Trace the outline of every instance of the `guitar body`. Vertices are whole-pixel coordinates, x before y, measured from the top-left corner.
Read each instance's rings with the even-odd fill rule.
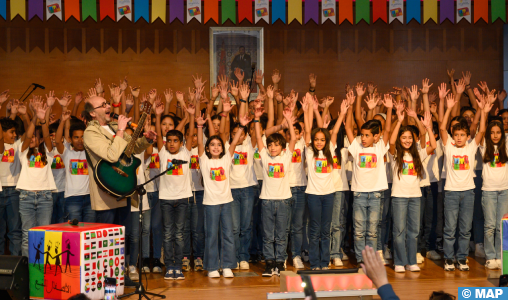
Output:
[[[141,163],[140,159],[132,155],[129,157],[124,154],[122,154],[119,160],[115,163],[111,163],[104,160],[100,160],[95,167],[94,172],[94,177],[99,187],[109,194],[118,197],[124,195],[131,196],[135,191],[137,184],[137,176],[136,171]]]

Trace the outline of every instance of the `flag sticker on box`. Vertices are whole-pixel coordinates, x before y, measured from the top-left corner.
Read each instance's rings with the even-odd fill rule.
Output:
[[[125,6],[118,7],[118,12],[119,10],[120,15],[122,15],[122,16],[130,13],[131,11],[129,5],[125,5]]]
[[[58,3],[55,3],[51,4],[47,6],[49,13],[53,14],[61,11],[60,7]]]
[[[402,16],[402,9],[400,8],[394,8],[396,9],[392,9],[390,12],[392,17],[395,18],[401,16]]]
[[[327,9],[323,9],[323,15],[326,17],[330,17],[335,16],[335,13],[333,8],[329,8]]]
[[[188,8],[189,15],[192,17],[194,17],[201,14],[200,12],[200,8],[196,6],[197,7],[194,7]]]
[[[259,18],[260,17],[268,16],[268,12],[267,8],[263,7],[262,8],[256,9],[256,14]]]
[[[465,8],[458,8],[458,13],[460,17],[470,16],[468,15],[470,15],[469,8],[467,7],[463,7]]]

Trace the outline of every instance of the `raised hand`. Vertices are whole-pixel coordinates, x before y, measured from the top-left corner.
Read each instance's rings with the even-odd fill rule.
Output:
[[[171,102],[173,98],[173,93],[171,89],[166,89],[164,92],[164,94],[166,102]]]
[[[97,80],[96,78],[95,85],[95,89],[97,95],[97,93],[99,94],[104,92],[103,83],[102,85],[101,80],[99,77]]]
[[[36,115],[39,120],[44,120],[45,118],[46,112],[48,109],[48,105],[46,104],[40,104],[36,106]]]
[[[80,91],[76,93],[75,98],[75,104],[78,105],[80,104],[83,99],[83,93]]]
[[[458,102],[453,95],[454,94],[449,94],[446,96],[446,100],[447,108],[450,109]]]
[[[260,107],[256,108],[254,113],[255,117],[255,118],[259,118],[263,115],[264,111],[264,109],[265,108]]]
[[[11,114],[17,114],[19,105],[19,103],[18,99],[14,99],[12,102],[11,107]],[[36,97],[35,95],[34,98],[34,102],[36,98]]]
[[[234,74],[238,80],[239,82],[243,82],[244,78],[245,75],[243,70],[239,68],[235,68],[234,73]]]
[[[194,104],[191,103],[187,105],[186,110],[190,115],[196,114],[195,113],[196,109],[194,105]]]
[[[428,95],[428,99],[429,103],[431,103],[432,104],[435,100],[436,102],[437,96],[437,95],[434,91],[433,93],[429,93]]]
[[[234,106],[231,102],[230,100],[224,100],[223,103],[223,112],[227,113],[231,111],[232,107]]]
[[[215,83],[212,87],[211,99],[212,98],[214,100],[218,97],[219,93],[219,85],[218,87]]]
[[[271,99],[273,99],[274,93],[274,87],[271,85],[269,85],[266,89],[266,93],[268,98]]]
[[[489,103],[494,103],[496,101],[497,97],[496,93],[495,95],[496,90],[495,89],[491,91],[487,94],[487,99]]]
[[[447,70],[447,73],[450,78],[451,79],[455,78],[454,77],[455,70],[453,69],[449,70]]]
[[[27,111],[26,105],[22,103],[19,103],[18,107],[18,111],[21,115],[25,115]]]
[[[440,99],[445,99],[445,98],[450,91],[451,90],[447,89],[447,84],[443,82],[438,88],[439,96]]]
[[[221,99],[226,100],[224,99],[228,99],[228,90],[227,86],[225,87],[224,88],[221,84],[220,89],[220,93]]]
[[[434,84],[430,84],[429,86],[429,80],[430,79],[426,78],[422,80],[422,88],[420,90],[422,94],[428,94],[430,87]]]
[[[310,73],[312,74],[309,74],[309,81],[310,87],[311,89],[315,89],[317,81],[317,77],[314,73]]]
[[[422,122],[423,126],[424,125],[428,132],[432,132],[432,118],[430,112],[425,112],[424,114],[424,118]]]
[[[403,101],[401,100],[399,100],[395,105],[397,112],[404,111],[405,105]]]
[[[196,72],[196,77],[192,76],[195,88],[198,89],[204,86],[204,84],[208,81],[202,81],[202,76],[199,76]]]
[[[97,96],[97,88],[90,88],[88,92],[88,98],[94,97]]]
[[[272,75],[272,80],[273,84],[278,84],[280,82],[281,76],[281,75],[278,69],[274,69],[276,70],[273,70]]]
[[[61,121],[62,122],[64,122],[70,119],[71,115],[71,111],[69,110],[64,110],[63,112],[62,110]]]
[[[291,123],[291,119],[293,115],[292,114],[292,109],[288,107],[289,108],[284,109],[283,114],[284,118],[288,121],[288,125],[290,121]],[[292,126],[292,123],[291,124]]]
[[[504,101],[504,100],[507,96],[507,92],[503,89],[498,95],[498,100],[503,101]],[[1,105],[1,101],[0,103]]]
[[[282,92],[279,88],[278,90],[274,91],[274,98],[279,104],[282,100],[283,102],[283,97]]]
[[[203,118],[204,115],[200,112],[196,118],[195,118],[197,125],[202,127],[207,122],[208,118]]]
[[[464,79],[460,79],[458,83],[455,83],[456,89],[457,94],[462,94],[464,92],[465,88],[465,83]]]
[[[6,90],[1,93],[0,94],[0,105],[1,105],[8,99],[10,95],[9,94],[9,89]]]
[[[353,88],[348,84],[350,83],[346,83],[345,86],[345,93],[347,94],[351,91],[353,91]]]
[[[129,121],[131,121],[132,118],[128,118],[123,115],[119,115],[117,123],[118,125],[118,129],[119,131],[123,131],[125,130],[127,126]]]
[[[243,126],[247,126],[252,119],[246,114],[244,114],[239,120],[241,125]]]
[[[176,98],[179,103],[183,106],[185,106],[184,98],[184,94],[180,91],[177,91],[176,94]]]
[[[112,89],[112,93],[111,95],[113,99],[113,102],[116,104],[120,103],[121,97],[123,95],[123,91],[119,88],[121,87],[115,87]]]
[[[239,88],[240,95],[243,100],[248,100],[249,94],[249,85],[247,84],[242,84]]]
[[[408,107],[407,109],[406,107],[406,112],[408,116],[413,118],[416,119],[417,119],[417,115],[415,111]]]
[[[364,83],[362,82],[358,82],[356,85],[356,90],[357,96],[363,96],[365,93]]]
[[[353,105],[356,99],[355,98],[353,90],[352,89],[346,94],[346,98],[349,103],[350,106]]]
[[[239,82],[234,83],[236,82],[231,83],[230,81],[230,88],[232,96],[237,97],[239,93]]]
[[[46,96],[48,106],[52,107],[54,104],[56,100],[54,96],[54,91],[49,91],[49,97],[47,93]]]
[[[127,76],[125,76],[123,80],[120,81],[120,85],[119,86],[122,91],[125,91],[127,88],[128,87]]]
[[[404,116],[405,117],[404,113],[404,109],[397,109],[397,110],[396,114],[397,113],[398,120],[401,124],[404,120]]]
[[[389,94],[384,94],[384,98],[383,103],[384,106],[389,109],[393,108],[393,100],[391,95]]]
[[[257,70],[255,73],[255,82],[258,84],[262,84],[263,79],[264,75],[262,70]]]
[[[342,115],[346,115],[350,105],[348,100],[346,99],[344,99],[341,104],[339,115],[339,116]]]
[[[126,111],[127,113],[130,112],[130,111],[134,105],[134,100],[132,94],[129,94],[126,98]]]
[[[364,100],[367,105],[369,110],[372,110],[376,107],[379,100],[378,98],[373,95],[368,95],[365,100]]]
[[[489,90],[486,82],[484,81],[480,81],[478,85],[482,90],[485,93],[489,93]]]
[[[465,72],[467,73],[462,72],[462,77],[463,75],[462,79],[464,80],[465,85],[469,85],[470,84],[470,80],[472,75],[471,76],[471,72],[467,71]]]
[[[420,93],[418,91],[417,85],[413,85],[410,91],[410,93],[411,101],[413,102],[417,101],[418,97],[419,99]]]
[[[129,86],[131,91],[132,96],[137,98],[138,96],[139,98],[140,89],[139,85],[138,87],[135,87]]]
[[[155,111],[156,115],[162,115],[164,112],[164,108],[165,108],[163,103],[156,103],[155,106]]]
[[[221,75],[217,77],[219,78],[218,79],[220,87],[227,89],[229,80],[225,75]]]
[[[192,89],[192,91],[190,87],[189,88],[189,92],[188,101],[192,103],[193,102],[194,102],[196,94],[196,89]]]
[[[372,83],[373,82],[368,82],[367,86],[368,92],[368,94],[374,94],[377,89],[377,86]]]
[[[150,103],[152,103],[152,105],[157,95],[157,90],[155,89],[151,89],[153,90],[150,90],[148,94]]]

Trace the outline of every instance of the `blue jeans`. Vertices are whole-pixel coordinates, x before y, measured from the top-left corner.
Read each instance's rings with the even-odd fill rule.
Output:
[[[221,268],[236,268],[237,264],[236,253],[233,231],[232,202],[224,204],[216,205],[204,205],[205,237],[204,260],[204,269],[208,271],[215,271]],[[219,253],[219,237],[220,239],[220,246],[221,248]]]
[[[113,224],[119,225],[125,227],[125,235],[126,241],[125,245],[128,245],[129,236],[132,229],[131,212],[131,199],[129,196],[126,200],[126,206],[113,209],[106,210],[96,211],[96,223]],[[125,247],[126,251],[126,255],[129,255],[129,247]]]
[[[416,255],[417,257],[417,248],[420,225],[420,211],[421,197],[413,198],[407,198],[393,197],[392,201],[393,215],[395,216],[393,220],[394,258],[394,263],[396,266],[415,265],[417,264]]]
[[[380,192],[381,194],[380,209],[381,215],[378,226],[377,230],[379,235],[377,241],[377,250],[383,250],[383,248],[388,242],[390,232],[392,211],[391,204],[391,188],[392,184],[389,184],[389,189]]]
[[[131,212],[132,229],[130,233],[129,239],[130,255],[129,261],[129,265],[136,266],[139,253],[139,224],[140,212],[138,211]],[[142,214],[143,221],[142,236],[142,258],[149,258],[150,244],[150,222],[151,214],[150,210],[145,210]]]
[[[22,248],[22,234],[21,225],[22,223],[20,215],[19,198],[20,194],[18,190],[16,190],[14,186],[4,186],[2,191],[0,191],[0,218],[6,222],[0,223],[3,228],[0,231],[0,254],[4,254],[4,246],[5,240],[4,238],[6,230],[5,226],[7,226],[8,230],[7,236],[9,240],[9,250],[12,256],[22,256],[21,246]]]
[[[164,248],[164,263],[167,269],[173,268],[176,269],[181,269],[182,265],[184,242],[184,231],[186,212],[190,198],[182,198],[184,199],[172,200],[160,200],[160,206],[162,213],[163,228],[164,238],[163,242]]]
[[[342,259],[341,245],[345,235],[346,217],[345,203],[346,201],[346,191],[337,191],[334,195],[334,201],[332,218],[331,227],[331,247],[330,254],[331,258],[338,258]]]
[[[475,188],[474,210],[473,217],[473,239],[475,244],[484,243],[484,216],[482,202],[482,187],[483,185],[482,170],[475,170],[477,176],[474,178]]]
[[[21,190],[19,198],[20,199],[19,206],[19,213],[21,217],[22,225],[22,233],[23,237],[22,242],[22,255],[28,257],[28,230],[37,226],[50,225],[52,216],[53,204],[52,192],[48,190],[46,191],[40,191],[34,192]]]
[[[147,193],[149,203],[150,207],[151,216],[150,225],[152,235],[153,243],[153,259],[161,259],[162,239],[162,215],[159,202],[159,195],[158,191],[156,192],[151,192]]]
[[[444,259],[453,259],[454,255],[454,245],[456,238],[455,236],[458,223],[458,249],[456,255],[458,259],[466,259],[469,251],[469,242],[471,234],[475,196],[474,193],[474,189],[463,191],[445,191],[444,206],[445,225],[444,230]]]
[[[64,218],[66,214],[65,213],[65,200],[64,196],[65,192],[64,191],[56,193],[52,193],[53,203],[53,210],[51,224],[53,224],[62,223],[66,221]]]
[[[258,179],[258,185],[254,186],[255,192],[255,196],[253,209],[252,222],[252,238],[250,247],[249,252],[252,255],[261,255],[263,252],[263,231],[261,215],[261,204],[262,200],[259,198],[261,191],[263,181]]]
[[[502,240],[500,230],[500,226],[501,220],[504,214],[508,213],[508,190],[504,190],[500,191],[483,191],[482,198],[482,203],[485,223],[484,236],[484,247],[487,260],[492,259],[501,259],[501,254]]]
[[[358,262],[363,261],[361,251],[364,250],[366,245],[367,245],[375,249],[377,248],[378,228],[380,218],[381,192],[354,192],[353,214],[355,234],[354,233],[355,253]]]
[[[300,186],[298,187],[291,187],[292,198],[291,199],[291,206],[292,204],[290,215],[291,222],[290,226],[291,242],[291,247],[292,257],[301,256],[301,252],[303,249],[303,239],[304,217],[307,204],[305,192],[306,186]]]
[[[335,193],[324,195],[319,195],[307,194],[308,198],[309,217],[310,221],[309,228],[309,259],[311,268],[321,267],[328,267],[330,260],[330,233],[333,210]]]
[[[287,228],[290,211],[290,199],[282,200],[268,200],[262,199],[262,209],[263,239],[263,253],[265,257],[265,260],[270,260],[278,262],[284,262],[286,258],[287,246]]]
[[[232,204],[233,218],[233,230],[235,241],[236,256],[238,262],[245,261],[249,261],[250,256],[249,253],[249,249],[252,238],[252,218],[255,195],[255,190],[254,186],[236,189],[231,189],[233,200]]]
[[[192,253],[195,259],[199,257],[202,258],[204,249],[204,218],[203,203],[204,191],[193,191],[194,197],[195,198],[191,198],[188,207],[186,211],[186,221],[184,229],[184,241],[185,245],[183,253],[183,257],[188,257],[190,260],[191,252],[191,236],[192,238]]]
[[[68,219],[71,220],[76,219],[80,222],[85,222],[96,223],[96,214],[94,210],[92,210],[91,205],[90,194],[86,194],[88,195],[73,196],[65,198],[65,214],[68,215]]]
[[[428,251],[436,250],[437,229],[438,223],[438,217],[442,218],[442,209],[439,209],[438,202],[438,182],[431,182],[431,185],[423,188],[422,197],[425,203],[424,207],[420,207],[421,211],[425,210],[424,211],[423,229],[422,244],[420,250],[426,249]],[[421,228],[419,232],[422,232]]]

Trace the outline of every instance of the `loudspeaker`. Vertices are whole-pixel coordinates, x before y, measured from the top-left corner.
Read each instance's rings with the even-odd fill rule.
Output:
[[[23,256],[14,256],[0,255],[0,299],[29,300],[29,281],[28,262],[28,258]]]

